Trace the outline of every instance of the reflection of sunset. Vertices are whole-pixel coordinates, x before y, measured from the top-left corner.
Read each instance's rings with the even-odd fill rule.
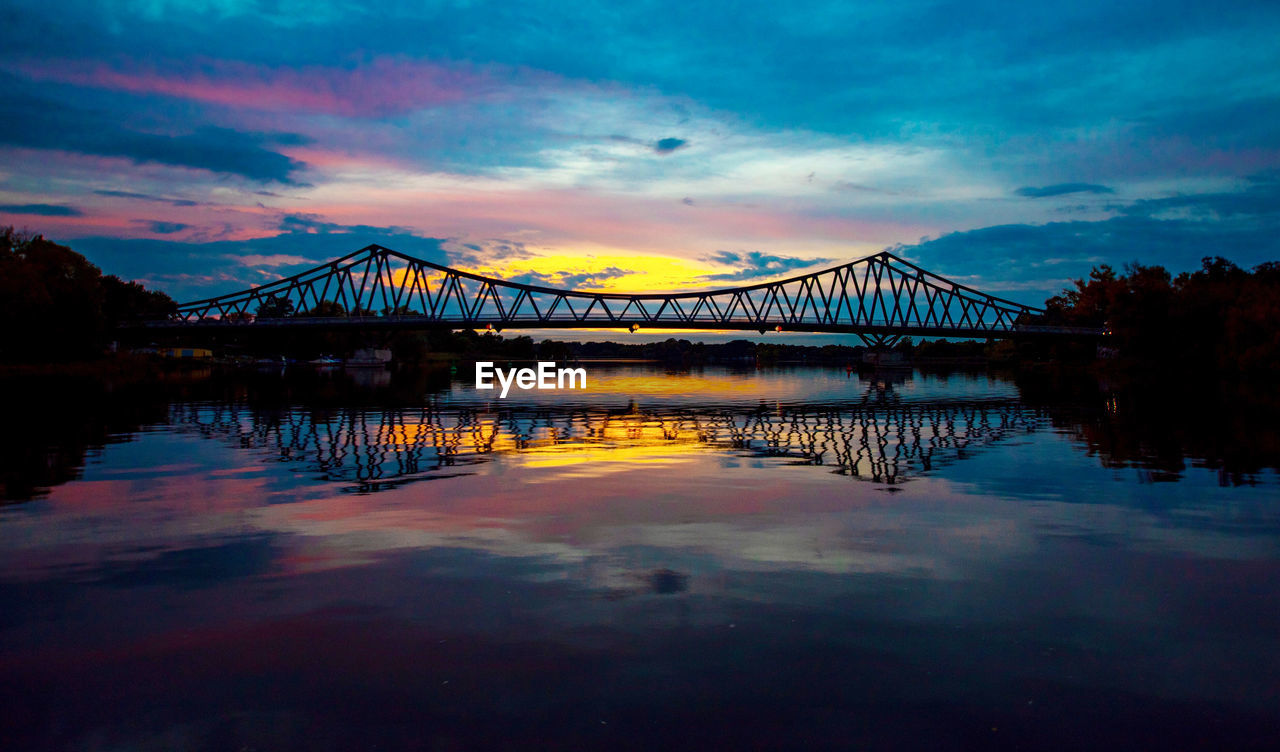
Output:
[[[641,375],[604,372],[593,376],[588,387],[594,392],[607,392],[625,395],[704,395],[720,397],[734,397],[760,395],[759,383],[752,379],[723,374],[689,373],[645,374]],[[800,394],[799,389],[785,385],[789,387],[783,394],[775,390],[769,397],[788,396],[786,392]]]
[[[452,547],[576,562],[596,556],[595,541],[621,541],[667,549],[693,546],[750,567],[773,567],[779,561],[829,572],[937,569],[918,557],[887,557],[847,545],[842,532],[780,522],[794,513],[825,515],[877,508],[890,499],[882,487],[908,480],[937,504],[955,495],[929,477],[950,464],[979,457],[983,449],[1035,435],[1041,418],[980,379],[947,381],[947,389],[964,400],[867,400],[885,390],[821,370],[799,379],[789,371],[705,369],[691,373],[667,373],[655,366],[599,367],[591,402],[480,400],[464,386],[411,406],[264,409],[251,403],[174,403],[166,412],[166,456],[183,460],[151,465],[145,477],[130,465],[95,470],[91,479],[63,486],[50,497],[49,509],[90,526],[129,503],[133,520],[145,519],[165,534],[188,514],[199,514],[198,528],[184,520],[180,533],[217,539],[230,527],[297,536],[282,544],[273,576],[370,565],[394,550]],[[77,536],[76,526],[43,529],[40,543],[52,550]],[[124,525],[105,538],[121,545],[138,535]],[[224,447],[204,460],[195,437]],[[128,453],[153,442],[149,439],[112,451]],[[875,523],[880,531],[895,527],[892,518]],[[110,555],[133,560],[139,554],[123,550]]]
[[[656,419],[650,416],[629,415],[598,416],[584,435],[571,435],[569,431],[555,427],[544,427],[531,433],[517,434],[503,428],[491,418],[480,418],[473,423],[448,429],[429,423],[408,421],[383,428],[376,433],[377,444],[402,448],[427,445],[446,447],[457,453],[505,453],[518,452],[521,464],[530,467],[559,467],[575,465],[597,465],[600,472],[614,471],[638,464],[668,464],[678,461],[673,454],[703,451],[710,434],[707,427],[676,419]]]
[[[548,443],[528,449],[520,458],[522,465],[532,468],[577,467],[576,475],[602,475],[632,469],[637,466],[674,465],[689,461],[677,455],[707,451],[705,433],[691,428],[682,429],[669,425],[614,423],[605,428],[595,441],[583,441],[566,444]]]

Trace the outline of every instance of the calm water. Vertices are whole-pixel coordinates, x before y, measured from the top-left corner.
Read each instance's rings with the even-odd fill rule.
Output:
[[[41,381],[7,386],[14,405],[0,448],[0,748],[29,750],[698,749],[1278,748],[1280,730],[1280,442],[1267,412],[1232,403],[1194,407],[1173,397],[963,374],[870,376],[818,369],[665,371],[651,366],[591,367],[591,390],[489,400],[446,374],[265,373],[187,378],[145,388]]]

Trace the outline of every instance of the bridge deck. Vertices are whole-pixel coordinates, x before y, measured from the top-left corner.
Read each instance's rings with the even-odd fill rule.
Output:
[[[629,330],[633,324],[641,330],[740,331],[775,332],[778,325],[762,328],[757,323],[701,321],[685,322],[646,321],[635,319],[583,322],[568,318],[537,319],[525,318],[502,320],[451,320],[422,315],[261,318],[250,321],[209,318],[190,320],[142,321],[123,328],[162,331],[232,332],[237,331],[292,329],[298,328],[372,330],[484,329],[600,329]],[[920,326],[874,322],[863,324],[829,324],[817,322],[797,322],[782,326],[784,332],[832,333],[986,339],[1055,336],[1095,337],[1104,335],[1103,329],[1019,324],[1009,329],[990,330],[956,327]]]

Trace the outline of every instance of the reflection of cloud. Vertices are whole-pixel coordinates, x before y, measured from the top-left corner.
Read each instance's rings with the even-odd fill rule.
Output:
[[[130,453],[182,459],[180,465],[114,468],[111,445],[92,479],[55,487],[37,513],[12,517],[0,530],[0,569],[8,580],[43,578],[85,555],[84,541],[91,538],[108,557],[126,556],[119,585],[158,584],[181,587],[258,576],[269,563],[293,573],[367,565],[398,551],[480,551],[494,560],[538,562],[515,576],[537,579],[573,578],[604,593],[675,587],[682,582],[695,594],[717,586],[705,572],[877,574],[951,581],[972,578],[976,568],[1000,565],[1040,550],[1044,537],[1089,540],[1121,535],[1138,551],[1219,559],[1262,560],[1270,555],[1265,532],[1250,535],[1228,525],[1206,529],[1201,515],[1170,516],[1164,507],[1148,510],[1130,498],[1114,503],[1063,503],[1061,490],[1045,479],[1054,490],[1027,504],[1025,482],[1016,469],[990,476],[990,466],[969,466],[974,481],[957,471],[915,479],[889,501],[871,484],[852,483],[819,467],[789,467],[783,458],[762,460],[730,446],[671,437],[672,425],[624,412],[599,431],[603,443],[496,447],[468,475],[356,497],[290,463],[266,462],[234,433],[219,443],[166,430],[140,434],[129,446]],[[1027,450],[1051,462],[1075,463],[1073,451],[1051,434],[1026,434]],[[396,448],[393,437],[411,443],[431,427],[410,425],[391,434],[370,423],[384,442],[380,453]],[[1115,481],[1106,467],[1084,472],[1073,463],[1082,490]],[[1181,490],[1190,504],[1203,505],[1202,489],[1192,485]],[[234,541],[256,541],[237,565]],[[482,419],[466,425],[484,434],[491,426]],[[1216,509],[1231,519],[1240,510],[1229,505]],[[351,448],[368,442],[343,440],[338,443]],[[757,597],[779,599],[775,591]]]
[[[232,580],[263,574],[271,568],[279,552],[271,537],[264,535],[248,535],[234,537],[212,545],[191,545],[161,552],[154,558],[125,562],[116,560],[100,566],[91,575],[96,581],[111,587],[124,588],[167,586],[183,589],[212,587]]]
[[[688,576],[684,574],[667,569],[661,569],[650,575],[649,582],[653,592],[660,594],[672,594],[688,590]]]
[[[584,476],[564,480],[532,498],[502,500],[473,494],[477,489],[499,494],[497,487],[470,477],[471,486],[446,514],[426,510],[412,511],[391,506],[399,490],[379,494],[373,507],[365,496],[355,505],[348,498],[264,508],[253,515],[255,527],[312,541],[319,557],[334,564],[366,563],[390,552],[414,549],[466,549],[503,557],[541,557],[562,567],[593,561],[591,577],[597,587],[610,590],[633,579],[632,568],[612,554],[619,549],[667,551],[667,560],[697,559],[737,571],[781,571],[793,569],[833,573],[890,573],[952,578],[958,562],[948,563],[935,547],[939,530],[922,530],[917,540],[890,509],[877,513],[849,498],[845,504],[860,507],[857,516],[791,512],[799,520],[785,521],[780,517],[732,519],[748,510],[775,509],[779,512],[787,502],[772,490],[745,499],[742,487],[699,488],[707,496],[694,506],[682,500],[684,523],[669,523],[664,505],[653,502],[654,512],[648,514],[633,494],[602,491],[611,484],[628,481],[614,477]],[[594,498],[546,504],[564,482],[572,482]],[[989,554],[995,542],[1010,553],[1018,547],[1005,529],[1005,537],[980,542]],[[895,545],[862,546],[857,541],[877,536]],[[626,511],[597,506],[607,499],[612,506],[630,498]],[[566,530],[572,530],[572,542],[562,539]],[[689,583],[697,590],[696,577]]]
[[[233,550],[212,541],[268,541],[273,562],[307,571],[364,565],[397,551],[453,549],[484,552],[495,557],[546,560],[527,575],[538,580],[557,568],[588,573],[588,583],[605,590],[632,587],[635,566],[615,554],[618,550],[649,551],[680,573],[694,592],[710,586],[698,571],[873,573],[952,580],[971,576],[972,568],[1038,551],[1036,540],[1045,531],[1084,539],[1121,534],[1145,551],[1241,560],[1268,558],[1265,537],[1181,527],[1171,531],[1168,517],[1126,507],[1122,515],[1113,506],[1050,502],[1010,504],[998,497],[969,495],[964,487],[941,479],[922,479],[886,504],[870,486],[844,487],[839,500],[821,482],[807,483],[780,467],[762,469],[733,483],[715,480],[715,464],[653,481],[652,470],[634,467],[635,478],[586,476],[527,487],[528,493],[512,496],[503,475],[473,475],[450,486],[447,505],[421,505],[421,489],[406,486],[370,496],[315,495],[322,487],[304,487],[281,503],[260,505],[262,478],[254,478],[248,503],[232,503],[228,492],[245,492],[245,484],[225,478],[212,496],[217,509],[191,504],[183,489],[190,485],[192,467],[175,467],[148,497],[146,524],[120,511],[134,499],[133,484],[74,483],[51,490],[49,510],[30,518],[13,518],[0,534],[8,576],[27,578],[66,559],[83,557],[82,540],[89,534],[102,546],[155,562],[128,566],[128,582],[170,578],[176,583],[253,575],[225,558]],[[551,471],[534,468],[520,471],[529,480]],[[166,558],[165,551],[187,549],[194,554]],[[255,462],[245,468],[258,476],[267,468]],[[81,506],[71,498],[94,498],[94,507]],[[157,433],[150,441],[169,441]]]

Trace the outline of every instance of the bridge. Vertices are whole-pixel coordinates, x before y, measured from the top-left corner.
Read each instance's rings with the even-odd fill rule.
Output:
[[[146,329],[189,330],[224,330],[233,326],[259,330],[296,327],[399,329],[443,327],[502,330],[523,328],[698,329],[852,333],[870,344],[889,344],[906,335],[966,338],[988,338],[1102,335],[1101,329],[1047,326],[1040,322],[1045,310],[987,294],[941,277],[886,251],[819,272],[754,285],[692,292],[631,294],[567,290],[515,283],[442,266],[373,244],[347,256],[259,287],[180,305],[170,320],[142,322]]]

